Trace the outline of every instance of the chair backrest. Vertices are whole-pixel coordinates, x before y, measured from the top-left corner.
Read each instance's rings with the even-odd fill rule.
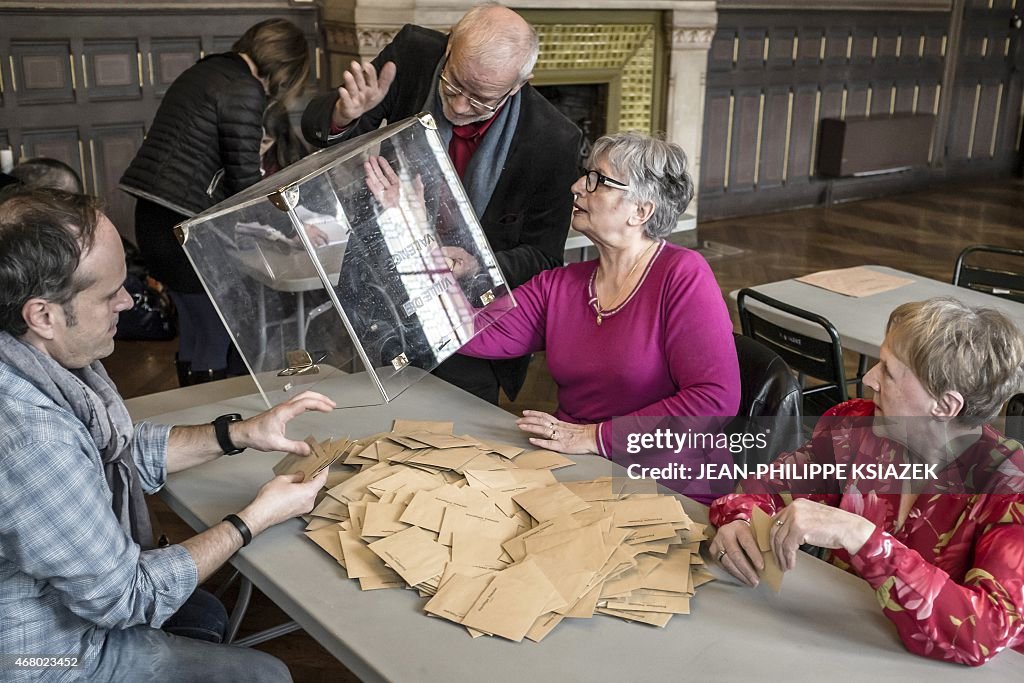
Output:
[[[726,433],[759,433],[763,435],[765,445],[762,449],[756,446],[744,449],[743,453],[734,453],[735,461],[749,464],[768,463],[780,453],[795,450],[803,443],[801,387],[785,362],[778,354],[751,337],[734,335],[740,372],[741,400],[737,416],[726,427]]]
[[[976,245],[965,248],[958,256],[955,265],[953,279],[953,285],[965,287],[1022,303],[1024,303],[1024,250],[987,245]],[[985,267],[979,263],[977,258],[970,257],[977,254],[998,255],[998,267]],[[1007,267],[1008,263],[1020,265]]]
[[[835,327],[823,316],[801,309],[748,288],[739,291],[737,301],[743,334],[758,341],[776,353],[795,371],[822,380],[825,384],[803,390],[804,396],[824,394],[829,400],[818,404],[823,408],[848,400],[841,342]],[[747,299],[755,300],[765,307],[772,308],[820,327],[828,341],[824,341],[769,320],[759,313],[748,308]]]

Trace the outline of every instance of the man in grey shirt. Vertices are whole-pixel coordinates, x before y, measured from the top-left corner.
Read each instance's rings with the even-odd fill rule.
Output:
[[[222,416],[212,424],[193,426],[133,425],[124,404],[99,360],[113,352],[118,314],[133,305],[123,286],[126,265],[119,235],[92,198],[53,190],[36,190],[13,194],[0,202],[0,680],[246,680],[291,680],[284,663],[257,651],[175,636],[160,630],[203,582],[254,536],[269,527],[310,510],[327,472],[305,483],[287,475],[271,479],[242,511],[179,544],[156,549],[143,495],[162,488],[167,475],[248,448],[309,454],[309,445],[286,438],[286,423],[306,410],[331,411],[335,405],[326,397],[308,391],[254,417]]]

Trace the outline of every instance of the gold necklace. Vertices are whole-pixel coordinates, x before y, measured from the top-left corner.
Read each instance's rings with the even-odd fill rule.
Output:
[[[629,271],[623,283],[612,299],[613,303],[619,300],[629,282],[631,277],[640,265],[650,250],[659,242],[655,241],[650,244],[639,256]],[[601,306],[597,292],[596,273],[596,269],[593,284],[593,297],[591,301],[596,313],[596,323],[598,326],[602,325],[604,315],[611,309],[605,309]]]

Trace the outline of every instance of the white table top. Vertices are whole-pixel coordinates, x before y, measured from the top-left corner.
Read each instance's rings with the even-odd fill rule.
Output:
[[[918,275],[882,266],[870,265],[866,268],[887,274],[912,279],[911,283],[889,291],[865,297],[851,297],[791,279],[750,287],[759,292],[792,305],[824,316],[834,325],[845,349],[877,359],[890,312],[903,303],[943,296],[955,298],[969,305],[996,308],[1008,315],[1024,331],[1024,305],[988,294]],[[765,310],[757,301],[746,299],[749,309],[763,313],[766,318],[785,325],[796,332],[809,333],[818,338],[825,339],[821,328],[783,313]],[[739,290],[734,290],[729,294],[735,301]]]
[[[923,659],[906,652],[865,581],[803,554],[778,596],[765,587],[746,589],[727,577],[699,588],[690,616],[676,616],[664,630],[602,617],[564,622],[540,644],[484,637],[474,640],[456,625],[422,614],[423,598],[408,590],[361,591],[333,559],[302,535],[303,523],[296,519],[267,531],[233,558],[233,564],[312,636],[364,681],[537,681],[662,681],[684,678],[708,680],[790,679],[811,680],[848,676],[892,680],[961,680],[966,676],[995,680],[1016,679],[1024,668],[1024,657],[1009,650],[979,670]],[[292,422],[293,437],[361,436],[389,429],[394,418],[455,420],[456,432],[525,445],[512,415],[428,375],[389,405],[301,415]],[[175,512],[196,529],[203,529],[244,506],[268,478],[280,454],[244,453],[173,475],[161,494]],[[195,397],[214,395],[205,384],[189,395],[181,390],[129,402],[134,417],[157,408],[184,409],[157,417],[155,422],[200,423],[229,411],[252,415],[263,407],[258,394],[196,406]],[[569,480],[623,474],[620,467],[595,456],[576,456],[577,465],[555,472],[559,478]],[[695,520],[706,521],[706,508],[684,498],[685,509]]]

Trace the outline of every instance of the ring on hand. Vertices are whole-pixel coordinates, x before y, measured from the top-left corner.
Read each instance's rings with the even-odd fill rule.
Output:
[[[553,427],[549,436],[549,440],[557,440],[557,429],[554,428]]]
[[[784,524],[783,520],[780,519],[775,522],[776,526],[782,527]]]
[[[717,561],[720,562],[727,553],[728,552],[724,549],[723,549],[718,553],[717,557]]]

